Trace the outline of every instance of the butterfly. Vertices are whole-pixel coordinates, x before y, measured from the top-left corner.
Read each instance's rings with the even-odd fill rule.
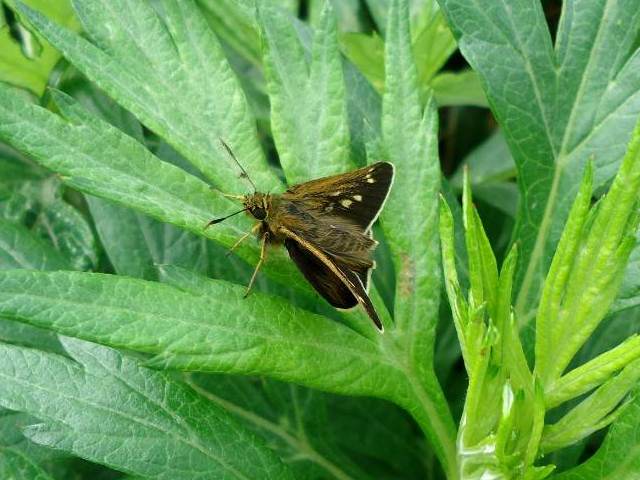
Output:
[[[243,177],[249,181],[254,189],[254,193],[242,196],[226,195],[242,201],[244,208],[225,217],[212,220],[206,224],[205,228],[245,211],[257,221],[252,230],[244,235],[230,248],[231,252],[252,234],[256,234],[261,244],[261,254],[247,288],[245,296],[250,292],[258,272],[265,261],[267,245],[284,245],[293,261],[309,283],[328,303],[339,309],[350,309],[360,304],[378,329],[382,332],[383,326],[368,294],[371,271],[375,266],[372,255],[377,243],[372,237],[371,227],[378,217],[392,186],[395,166],[387,162],[380,162],[346,173],[321,178],[293,186],[281,194],[260,193],[228,145],[221,140],[221,144],[241,169]]]

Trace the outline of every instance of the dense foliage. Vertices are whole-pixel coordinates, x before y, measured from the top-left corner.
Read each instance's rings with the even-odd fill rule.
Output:
[[[640,65],[640,6],[636,0],[566,0],[560,8],[556,1],[501,0],[1,0],[0,5],[0,185],[0,478],[49,480],[78,478],[261,479],[635,478],[640,471],[640,398],[635,394],[640,376],[640,250],[636,245],[640,179]],[[289,185],[386,159],[396,165],[395,185],[373,234],[380,242],[371,295],[387,330],[380,336],[361,309],[336,312],[313,291],[280,248],[271,250],[253,293],[243,300],[245,286],[260,253],[257,242],[245,242],[228,257],[225,252],[253,223],[239,215],[204,231],[207,221],[238,208],[224,193],[248,194],[249,186],[220,144],[225,139],[260,190],[277,192]]]

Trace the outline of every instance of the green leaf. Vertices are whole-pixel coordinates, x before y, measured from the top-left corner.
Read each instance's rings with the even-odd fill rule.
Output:
[[[72,268],[76,270],[91,270],[98,264],[98,254],[96,242],[93,233],[89,224],[82,214],[72,206],[61,199],[56,199],[51,202],[47,202],[37,216],[33,229],[49,240],[63,256],[70,259]]]
[[[468,311],[469,307],[462,292],[458,277],[456,261],[456,247],[455,242],[454,219],[450,207],[445,199],[441,197],[439,216],[439,229],[441,241],[442,258],[445,286],[451,309],[454,323],[463,360],[470,370],[473,360],[467,340],[466,334],[469,320]]]
[[[5,144],[0,144],[0,199],[10,196],[13,192],[21,187],[25,182],[39,180],[47,176],[45,171],[19,154]]]
[[[635,360],[627,365],[618,375],[610,379],[568,413],[560,420],[554,424],[545,426],[540,447],[541,452],[546,453],[572,444],[613,422],[624,409],[625,405],[619,406],[620,403],[637,384],[640,379],[640,360]]]
[[[594,159],[596,187],[604,184],[614,175],[640,108],[640,59],[635,42],[640,25],[640,14],[634,1],[599,0],[595,1],[571,0],[564,3],[554,49],[540,3],[526,0],[480,0],[472,3],[462,0],[441,0],[441,4],[457,39],[461,52],[480,75],[495,116],[502,128],[517,166],[521,200],[514,239],[520,242],[523,262],[518,275],[519,290],[516,305],[517,318],[523,326],[534,318],[543,280],[579,184],[579,174],[588,158]]]
[[[167,264],[176,265],[202,272],[207,271],[207,245],[205,239],[167,224],[163,224],[145,216],[96,197],[87,197],[88,203],[102,243],[113,266],[118,274],[151,280],[158,279],[157,265]]]
[[[634,246],[638,223],[637,210],[637,192],[640,187],[640,122],[638,122],[626,155],[608,193],[591,215],[590,221],[586,218],[591,192],[591,169],[589,165],[580,193],[577,198],[544,287],[541,305],[536,322],[539,339],[536,345],[536,358],[540,360],[540,376],[546,389],[559,377],[607,313],[617,294],[631,250]],[[588,227],[583,226],[588,221]]]
[[[537,313],[536,330],[536,372],[544,385],[549,379],[556,360],[557,350],[565,343],[565,338],[556,334],[559,329],[557,324],[564,290],[569,280],[574,260],[578,252],[581,240],[586,233],[584,229],[589,211],[592,189],[592,171],[590,167],[584,176],[580,191],[575,199],[566,225],[559,243],[545,283]]]
[[[545,403],[548,408],[552,408],[566,401],[576,398],[601,384],[615,373],[640,356],[640,337],[633,335],[619,345],[580,366],[575,368],[565,375],[561,377],[545,395]]]
[[[593,457],[581,465],[555,476],[553,480],[583,480],[628,479],[637,478],[640,473],[640,457],[637,453],[640,442],[640,398],[636,387],[632,400],[626,407],[618,419],[610,429],[603,443]]]
[[[264,6],[260,8],[260,19],[263,30],[264,46],[263,57],[271,104],[271,117],[274,139],[280,155],[280,160],[289,183],[293,184],[308,180],[311,173],[315,178],[343,172],[354,166],[349,160],[349,134],[345,96],[345,86],[337,38],[336,21],[331,4],[327,2],[314,35],[310,59],[306,55],[291,17],[282,11]]]
[[[465,170],[468,170],[469,179],[473,188],[474,196],[477,195],[477,187],[483,185],[504,181],[514,178],[516,174],[516,167],[509,151],[503,135],[501,131],[497,131],[465,157],[456,171],[452,176],[450,180],[451,184],[461,191],[463,187],[463,178]]]
[[[13,480],[54,480],[51,476],[31,459],[23,453],[17,450],[0,446],[0,477]]]
[[[24,464],[23,459],[30,465],[26,467],[27,472],[42,470],[48,475],[46,478],[64,479],[73,478],[80,473],[79,468],[80,461],[63,452],[38,445],[26,439],[23,433],[25,428],[39,420],[34,417],[26,414],[3,409],[0,409],[0,450],[8,451],[21,457],[20,464]],[[0,462],[0,471],[5,463]],[[61,346],[61,353],[65,353]],[[31,480],[31,476],[25,480]]]
[[[23,226],[0,219],[0,270],[18,269],[62,270],[70,269],[69,260],[48,243]]]
[[[390,399],[410,412],[425,431],[431,431],[433,420],[438,425],[437,411],[428,393],[431,384],[421,385],[413,370],[401,364],[392,340],[384,346],[365,337],[338,323],[293,306],[287,301],[256,292],[243,300],[244,288],[221,281],[205,280],[199,282],[196,289],[175,288],[157,283],[99,274],[62,272],[58,275],[23,271],[12,271],[0,276],[0,315],[68,334],[118,347],[157,354],[149,363],[157,367],[267,376],[339,393],[379,396]],[[370,329],[365,332],[377,339],[381,337]]]
[[[375,32],[371,35],[355,32],[348,32],[340,35],[340,45],[342,50],[345,55],[360,71],[378,92],[383,92],[384,88],[384,42]]]
[[[465,228],[466,251],[468,256],[470,289],[469,301],[471,308],[479,308],[485,303],[489,317],[497,321],[498,293],[498,270],[497,263],[487,236],[477,211],[472,203],[470,183],[468,177],[464,183],[463,196],[463,217]]]
[[[387,30],[385,91],[383,98],[382,132],[385,153],[395,166],[394,185],[381,216],[382,225],[391,250],[396,272],[396,291],[393,335],[402,346],[402,354],[428,392],[431,408],[437,416],[428,431],[435,449],[448,474],[453,475],[455,451],[453,443],[455,428],[447,405],[433,370],[433,349],[440,297],[440,259],[438,237],[438,194],[440,187],[440,173],[437,150],[437,113],[434,102],[431,98],[423,112],[421,105],[417,74],[411,49],[407,1],[394,0],[391,5]]]
[[[430,85],[433,90],[436,101],[439,106],[461,106],[466,105],[482,107],[487,107],[489,106],[478,75],[472,70],[457,72],[444,72],[437,75],[431,80]]]
[[[259,65],[261,61],[261,46],[257,23],[255,19],[254,2],[247,0],[198,0],[198,4],[217,35],[222,41],[230,46],[244,58],[255,65]]]
[[[19,33],[21,42],[16,41],[11,34],[10,25],[4,25],[0,20],[0,80],[18,87],[28,89],[38,97],[42,94],[47,84],[51,71],[60,58],[60,53],[56,50],[39,35],[35,35],[19,23],[14,26]],[[79,25],[68,0],[25,0],[26,4],[41,11],[59,23],[73,30],[79,30]],[[14,6],[15,1],[9,0],[6,4]]]
[[[114,346],[158,354],[152,364],[159,366],[185,369],[250,374],[267,374],[286,381],[292,381],[329,390],[354,394],[379,394],[377,378],[381,375],[395,377],[396,367],[378,358],[376,344],[335,322],[292,306],[285,300],[256,293],[243,300],[244,287],[214,280],[208,281],[208,293],[194,293],[157,283],[109,275],[68,272],[50,273],[13,271],[1,274],[0,314],[65,334]]]
[[[328,421],[329,414],[328,395],[312,390],[271,380],[217,375],[194,375],[188,380],[188,384],[208,400],[231,413],[249,428],[265,439],[284,461],[290,465],[297,479],[315,479],[332,478],[345,479],[360,478],[364,479],[373,478],[363,471],[348,457],[337,448],[336,438],[331,438],[330,425],[336,421],[334,416]]]
[[[265,446],[221,409],[207,402],[188,388],[170,379],[167,375],[141,367],[135,361],[112,350],[77,340],[64,339],[63,343],[72,360],[61,356],[8,345],[0,345],[0,372],[4,387],[0,395],[0,404],[9,408],[29,412],[45,422],[28,428],[25,433],[31,440],[132,473],[161,479],[250,478],[292,478],[289,472]],[[171,462],[166,462],[167,451],[171,451]],[[145,450],[145,455],[135,454]]]
[[[254,120],[244,94],[227,62],[219,43],[192,0],[181,2],[161,1],[161,15],[148,1],[74,0],[76,13],[93,43],[60,27],[41,14],[24,6],[20,9],[39,32],[85,75],[172,145],[210,179],[223,188],[240,192],[248,186],[239,176],[238,168],[220,147],[219,138],[224,138],[263,191],[280,184],[276,176],[268,167],[257,139]]]
[[[239,216],[205,231],[203,227],[216,212],[228,212],[237,207],[197,178],[174,166],[161,161],[135,140],[103,121],[90,115],[71,99],[60,92],[52,92],[58,105],[68,119],[64,119],[26,101],[0,86],[0,117],[4,120],[0,125],[0,136],[44,165],[62,175],[66,183],[81,191],[109,199],[137,210],[146,215],[213,239],[229,247],[244,233],[251,228],[251,222]],[[273,251],[264,270],[280,277],[284,283],[298,285],[291,282],[291,273],[294,269],[290,262],[285,262],[283,252]],[[258,246],[246,242],[235,252],[252,265],[258,260]],[[57,151],[63,152],[57,155],[51,153]]]
[[[418,71],[418,82],[424,86],[429,85],[433,78],[456,49],[456,42],[435,0],[426,1],[424,9],[419,15],[419,24],[412,42],[416,64]]]

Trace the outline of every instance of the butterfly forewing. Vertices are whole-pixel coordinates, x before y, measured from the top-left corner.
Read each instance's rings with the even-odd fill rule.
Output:
[[[338,308],[348,308],[361,304],[376,326],[382,331],[382,325],[367,292],[369,274],[374,264],[371,256],[376,243],[371,237],[370,226],[378,216],[391,187],[394,171],[392,163],[380,162],[352,172],[311,181],[291,188],[280,198],[274,221],[280,225],[280,233],[286,237],[285,244],[290,256],[313,287],[332,305]]]
[[[394,166],[387,162],[379,162],[369,166],[347,173],[315,180],[292,187],[282,196],[286,198],[292,198],[303,201],[309,210],[318,215],[340,216],[361,227],[363,231],[368,229],[376,219],[390,190],[394,173]]]

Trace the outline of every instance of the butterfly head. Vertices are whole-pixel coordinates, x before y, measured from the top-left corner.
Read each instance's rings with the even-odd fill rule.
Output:
[[[255,219],[259,220],[263,220],[267,218],[269,207],[269,195],[257,192],[252,194],[244,196],[243,204],[245,208]]]

